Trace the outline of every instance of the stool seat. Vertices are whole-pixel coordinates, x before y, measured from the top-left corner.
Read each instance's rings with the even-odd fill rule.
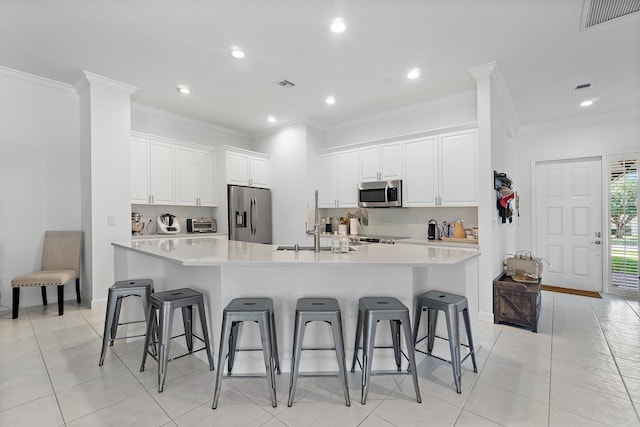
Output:
[[[217,408],[223,377],[223,368],[225,359],[227,359],[228,367],[228,372],[230,376],[234,363],[240,322],[247,321],[257,322],[260,331],[265,368],[269,391],[273,407],[277,407],[275,372],[280,373],[280,369],[277,345],[273,300],[269,298],[235,298],[225,308],[223,312],[223,318],[221,330],[220,347],[218,358],[218,364],[219,368],[216,377],[212,410]]]
[[[422,403],[419,389],[410,321],[408,308],[395,298],[387,297],[364,297],[359,299],[359,310],[357,322],[354,353],[351,372],[355,371],[355,366],[358,361],[358,351],[361,337],[363,337],[362,349],[363,353],[362,374],[362,388],[361,403],[365,405],[372,372],[372,359],[375,346],[375,339],[377,324],[380,320],[389,320],[391,329],[394,354],[398,371],[401,371],[401,358],[400,335],[401,325],[404,332],[407,350],[406,358],[409,362],[409,370],[413,379],[417,402]]]
[[[147,355],[151,354],[158,362],[158,392],[162,392],[165,384],[167,366],[170,361],[199,351],[205,350],[207,354],[210,370],[214,370],[213,357],[212,359],[203,295],[190,287],[151,294],[150,304],[147,316],[147,330],[145,338],[144,352],[141,364],[140,372],[144,371]],[[182,355],[169,359],[171,339],[185,336],[188,352]],[[176,336],[171,337],[174,311],[177,307],[182,310],[184,333]],[[197,308],[203,337],[199,337],[193,333],[193,313],[192,308],[195,304]],[[193,351],[193,337],[204,343],[204,347]],[[157,342],[152,338],[157,327],[158,333]],[[158,325],[156,328],[156,317],[158,317]]]
[[[340,373],[342,376],[342,383],[346,406],[350,406],[350,401],[346,368],[341,312],[338,301],[334,298],[301,298],[297,300],[294,331],[294,337],[291,364],[291,371],[289,393],[288,406],[292,406],[294,398],[297,381],[299,374],[299,367],[302,350],[329,350],[320,348],[308,349],[303,349],[304,332],[307,323],[314,321],[323,321],[329,323],[332,329],[334,347],[330,350],[335,350]]]
[[[470,355],[475,373],[477,368],[469,318],[468,301],[466,297],[437,290],[431,290],[418,296],[414,316],[414,347],[421,341],[427,338],[427,353],[417,349],[415,350],[433,357],[432,352],[435,343],[438,311],[444,311],[446,319],[449,345],[451,356],[451,360],[440,359],[449,362],[452,366],[455,386],[457,393],[461,393],[461,363]],[[462,314],[466,330],[469,353],[461,360],[460,349],[460,344],[459,329],[459,313]],[[423,309],[427,309],[427,335],[418,340],[418,332],[421,316]]]
[[[106,311],[101,353],[99,362],[99,366],[103,366],[108,346],[112,346],[116,339],[120,339],[138,337],[144,336],[144,334],[134,335],[130,335],[125,337],[117,338],[117,330],[120,325],[146,322],[146,318],[150,301],[150,296],[153,292],[153,280],[149,279],[139,279],[137,280],[131,280],[119,281],[110,287],[108,291],[107,307]],[[123,299],[132,296],[141,297],[144,320],[119,323],[121,308]]]

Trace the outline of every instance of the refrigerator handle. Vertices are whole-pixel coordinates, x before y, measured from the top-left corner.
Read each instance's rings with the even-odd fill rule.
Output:
[[[255,235],[257,230],[255,226],[255,225],[257,222],[257,215],[258,217],[257,208],[257,201],[254,197],[253,199],[253,201],[254,207],[253,212],[255,220],[254,222],[252,218],[252,220],[253,234]]]
[[[250,232],[253,236],[255,234],[254,225],[254,200],[256,199],[251,198],[250,201],[250,206],[249,219],[250,225],[249,223],[250,228]]]

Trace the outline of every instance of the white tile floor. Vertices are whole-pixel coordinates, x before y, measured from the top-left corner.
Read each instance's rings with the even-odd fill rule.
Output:
[[[543,305],[538,334],[514,327],[481,323],[482,348],[478,355],[479,373],[474,374],[466,361],[461,394],[455,393],[450,366],[435,359],[419,356],[419,374],[423,403],[417,404],[410,376],[374,376],[366,405],[360,405],[359,372],[349,375],[352,407],[345,407],[339,381],[333,378],[301,378],[297,386],[296,401],[291,408],[287,407],[288,373],[278,377],[278,408],[271,408],[264,379],[226,379],[217,411],[211,409],[214,375],[201,360],[193,357],[178,359],[169,365],[167,382],[163,393],[157,393],[155,361],[150,360],[144,373],[139,373],[140,341],[128,343],[119,340],[109,352],[103,367],[98,366],[104,310],[80,308],[69,302],[64,316],[58,317],[56,305],[23,309],[18,320],[12,320],[9,312],[0,316],[0,426],[198,426],[202,425],[277,426],[499,426],[640,426],[640,301],[613,297],[598,299],[543,292]]]

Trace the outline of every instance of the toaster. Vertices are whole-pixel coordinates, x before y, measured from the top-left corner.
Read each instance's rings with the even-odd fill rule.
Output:
[[[187,218],[186,222],[187,224],[187,233],[213,233],[217,232],[217,224],[215,219],[209,218]]]

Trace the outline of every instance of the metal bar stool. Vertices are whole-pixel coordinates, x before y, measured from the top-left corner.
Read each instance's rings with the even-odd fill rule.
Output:
[[[427,352],[416,349],[414,350],[442,360],[451,364],[457,393],[461,393],[461,364],[467,357],[471,356],[474,372],[477,373],[477,368],[468,312],[468,302],[466,297],[440,291],[432,290],[418,296],[415,310],[413,335],[414,339],[414,347],[421,341],[427,338]],[[436,337],[449,341],[451,360],[446,360],[431,354]],[[445,314],[447,324],[448,338],[436,336],[436,330],[438,310],[442,310]],[[427,335],[418,340],[418,331],[420,323],[421,314],[424,309],[427,309]],[[462,312],[468,341],[468,345],[460,344],[459,330],[459,312]],[[469,353],[461,360],[460,345],[469,348]]]
[[[365,297],[359,299],[359,310],[357,322],[354,354],[351,371],[354,372],[357,361],[362,370],[362,394],[361,403],[365,405],[369,387],[374,348],[391,348],[389,347],[374,347],[377,324],[379,320],[389,320],[391,329],[394,353],[398,373],[401,369],[401,356],[404,355],[409,361],[409,369],[413,379],[417,402],[421,403],[421,399],[418,382],[413,342],[412,343],[411,327],[408,308],[395,298],[383,297]],[[400,328],[401,324],[404,331],[407,349],[405,356],[400,347]],[[362,348],[363,352],[363,362],[361,365],[358,359],[358,352],[361,335],[364,335]],[[378,372],[373,374],[381,374]]]
[[[291,371],[288,406],[292,406],[294,398],[297,381],[301,354],[302,350],[335,350],[340,373],[342,376],[342,383],[346,406],[350,406],[350,401],[346,368],[343,336],[341,316],[341,311],[337,300],[333,298],[301,298],[297,300],[294,331],[294,336],[291,365]],[[306,324],[313,321],[324,321],[331,325],[334,343],[334,347],[329,349],[323,348],[309,348],[303,349],[303,341]]]
[[[236,351],[263,351],[266,374],[272,406],[277,407],[275,372],[280,373],[275,324],[273,300],[269,298],[235,298],[224,308],[218,362],[219,368],[217,373],[212,410],[217,408],[222,382],[224,361],[228,356],[228,374],[230,377],[234,362]],[[261,349],[236,349],[238,334],[239,324],[245,321],[257,322],[260,331],[262,347]]]
[[[112,346],[116,339],[139,337],[145,336],[144,334],[134,335],[117,338],[117,330],[118,326],[122,325],[146,322],[146,318],[148,311],[150,296],[153,292],[153,281],[150,279],[137,279],[139,280],[118,281],[109,288],[102,344],[102,348],[99,362],[99,366],[103,366],[107,350],[107,346]],[[131,296],[140,297],[142,304],[144,320],[119,323],[120,313],[123,299]]]
[[[151,294],[147,318],[147,326],[144,349],[140,372],[144,371],[147,355],[150,354],[158,363],[158,392],[162,392],[165,382],[168,362],[194,353],[198,351],[206,350],[209,363],[210,370],[215,370],[211,353],[203,296],[201,293],[188,288],[179,289]],[[169,359],[171,339],[185,336],[188,352]],[[182,308],[184,333],[176,336],[171,336],[173,321],[174,309]],[[203,337],[199,337],[193,333],[193,315],[192,308],[195,304],[197,306]],[[193,351],[193,337],[204,343],[204,347]],[[156,310],[158,310],[158,337],[157,342],[153,339],[156,323]],[[153,352],[149,350],[152,346]]]

